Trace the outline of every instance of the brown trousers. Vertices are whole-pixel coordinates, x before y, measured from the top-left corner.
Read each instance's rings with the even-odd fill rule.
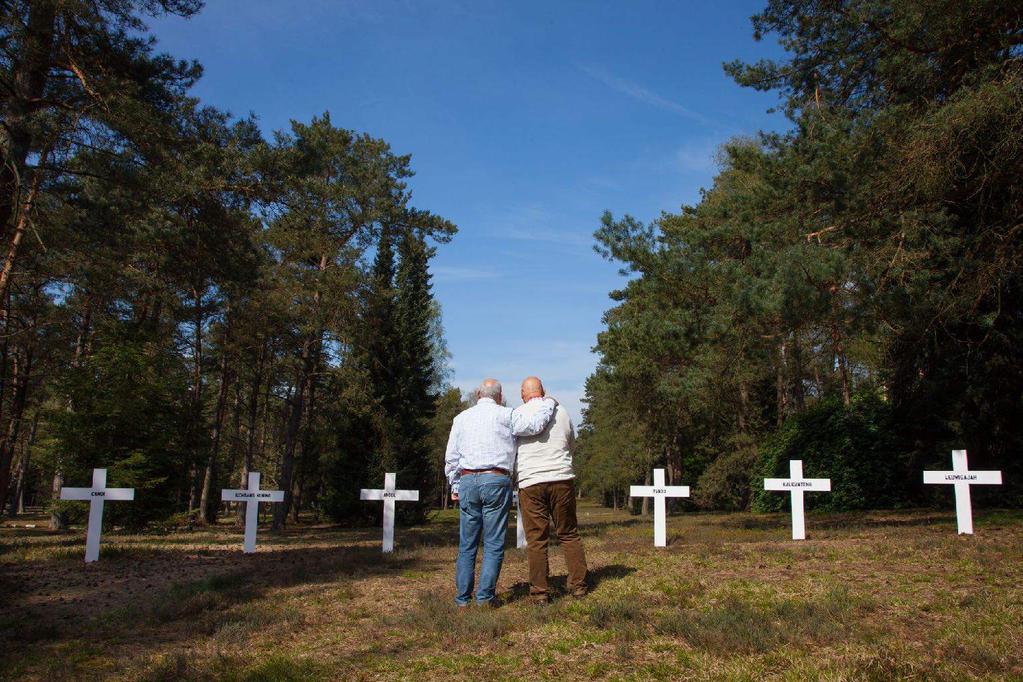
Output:
[[[548,547],[551,527],[562,546],[568,571],[568,588],[570,592],[585,591],[586,587],[587,568],[584,550],[577,531],[576,500],[574,480],[536,484],[519,490],[519,507],[523,516],[523,524],[527,542],[527,554],[530,582],[530,594],[538,597],[547,595],[549,570],[548,557]]]

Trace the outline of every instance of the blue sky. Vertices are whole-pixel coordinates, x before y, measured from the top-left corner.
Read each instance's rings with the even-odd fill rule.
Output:
[[[195,92],[203,101],[241,116],[254,111],[266,133],[329,111],[335,124],[386,139],[397,153],[411,153],[413,204],[453,220],[461,229],[451,244],[441,247],[432,267],[436,296],[441,303],[456,385],[468,389],[489,375],[504,382],[510,405],[518,405],[518,381],[537,373],[579,422],[584,381],[597,362],[591,352],[611,291],[622,283],[616,267],[592,252],[592,234],[604,209],[648,221],[694,201],[713,178],[715,148],[733,136],[786,127],[782,115],[767,113],[777,98],[737,87],[720,68],[724,61],[779,56],[777,44],[753,41],[749,19],[765,1],[495,2],[488,0],[301,0],[207,0],[207,8],[193,19],[165,18],[150,23],[163,51],[202,62],[206,73]]]

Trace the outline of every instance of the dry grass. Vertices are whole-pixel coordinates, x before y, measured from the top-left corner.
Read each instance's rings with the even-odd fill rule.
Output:
[[[650,521],[584,505],[579,512],[595,589],[581,601],[562,596],[545,609],[525,600],[525,553],[509,549],[500,586],[505,604],[501,609],[455,608],[452,599],[457,518],[449,511],[427,527],[398,530],[398,551],[386,557],[379,553],[379,530],[306,525],[277,535],[262,532],[257,555],[240,554],[240,532],[230,526],[158,535],[106,534],[100,563],[83,566],[81,531],[61,535],[27,528],[0,528],[0,679],[260,680],[485,678],[490,679],[1023,679],[1023,513],[977,513],[977,536],[957,537],[952,513],[904,512],[810,516],[808,542],[789,542],[787,516],[688,514],[669,519],[669,548],[654,550]],[[564,564],[556,549],[552,552],[553,586],[564,593]]]

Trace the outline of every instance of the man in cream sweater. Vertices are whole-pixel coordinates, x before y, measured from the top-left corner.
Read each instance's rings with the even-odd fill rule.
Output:
[[[537,602],[546,603],[548,599],[548,546],[551,529],[557,537],[563,550],[568,570],[568,588],[573,596],[580,597],[586,594],[587,567],[583,547],[577,531],[575,477],[571,460],[575,435],[571,420],[565,408],[559,404],[545,428],[538,435],[518,437],[517,460],[519,507],[527,540],[527,554],[530,582],[530,596]],[[522,382],[521,395],[524,405],[520,409],[527,413],[544,409],[545,390],[538,377],[528,377]]]

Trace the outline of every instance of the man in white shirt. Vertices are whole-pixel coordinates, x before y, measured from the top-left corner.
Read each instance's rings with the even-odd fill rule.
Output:
[[[486,379],[477,391],[477,404],[457,415],[453,421],[445,456],[445,473],[452,487],[452,497],[460,503],[460,544],[456,568],[456,604],[467,607],[473,595],[475,564],[482,533],[483,553],[478,589],[475,593],[477,604],[494,606],[496,585],[503,561],[506,531],[512,492],[511,474],[515,465],[516,436],[537,434],[543,430],[554,411],[555,401],[542,401],[527,411],[522,408],[514,410],[502,405],[502,387],[496,379]]]
[[[571,419],[562,405],[556,405],[551,419],[539,434],[518,438],[518,467],[519,507],[526,536],[531,598],[540,603],[548,602],[548,544],[551,527],[559,540],[568,570],[568,587],[573,596],[580,597],[586,594],[587,567],[584,550],[577,531],[576,496],[572,458],[575,436]],[[536,377],[529,377],[522,383],[521,394],[524,405],[518,409],[530,414],[548,401],[541,380]]]

